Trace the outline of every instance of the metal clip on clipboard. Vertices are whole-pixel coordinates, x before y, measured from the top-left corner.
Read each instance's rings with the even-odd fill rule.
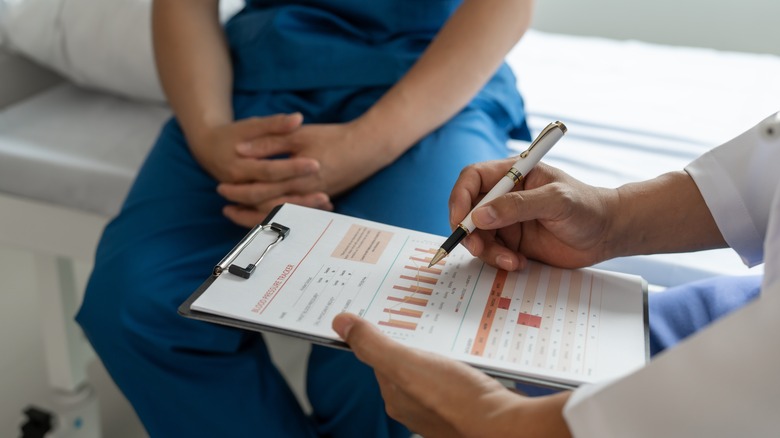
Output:
[[[277,223],[262,225],[256,225],[214,268],[213,273],[216,276],[220,275],[226,268],[232,274],[240,277],[246,279],[250,278],[256,267],[268,252],[272,248],[289,235],[290,229]],[[235,259],[252,241],[257,235],[265,231],[275,232],[277,235],[276,239],[267,246],[265,248],[256,261],[244,267],[239,266],[232,263]]]

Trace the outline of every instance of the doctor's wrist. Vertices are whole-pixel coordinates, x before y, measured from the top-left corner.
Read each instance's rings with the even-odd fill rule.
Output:
[[[511,437],[520,436],[526,438],[571,438],[571,433],[563,414],[563,409],[571,395],[571,391],[562,391],[551,395],[530,398],[522,396],[517,401],[512,408],[501,413],[498,418],[492,420],[499,426],[493,435]]]

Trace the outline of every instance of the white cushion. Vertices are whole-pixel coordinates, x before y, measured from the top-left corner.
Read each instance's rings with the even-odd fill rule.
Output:
[[[6,42],[11,48],[58,72],[82,86],[113,92],[128,97],[156,101],[164,101],[154,65],[151,37],[151,0],[0,0],[0,34],[5,34]],[[222,0],[219,4],[223,21],[239,10],[244,4],[244,0]]]
[[[59,13],[63,0],[0,0],[3,12],[0,16],[0,34],[4,34],[5,43],[11,48],[28,56],[39,63],[49,66],[59,72],[63,72],[65,65],[63,51],[56,46],[62,35],[61,28],[57,25]]]

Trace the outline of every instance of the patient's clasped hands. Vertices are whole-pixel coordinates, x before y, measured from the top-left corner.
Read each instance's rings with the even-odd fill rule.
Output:
[[[368,146],[369,138],[368,132],[358,121],[336,124],[320,124],[302,125],[301,114],[292,114],[242,120],[211,131],[210,140],[199,142],[210,146],[193,147],[193,151],[201,164],[219,181],[218,192],[233,204],[225,207],[224,214],[237,224],[250,227],[260,222],[274,206],[286,202],[328,210],[333,209],[330,197],[341,193],[357,185],[394,160],[395,156],[380,153]]]
[[[198,163],[219,182],[218,191],[229,200],[236,202],[230,195],[244,187],[253,188],[255,197],[242,205],[229,205],[224,210],[225,215],[235,222],[245,226],[251,226],[259,222],[276,203],[287,202],[318,208],[330,208],[328,195],[310,190],[301,190],[307,176],[317,172],[319,165],[316,160],[305,158],[293,158],[281,160],[258,159],[242,155],[240,151],[250,145],[260,144],[269,151],[269,156],[284,153],[281,138],[301,127],[302,118],[299,114],[281,115],[266,117],[255,117],[204,129],[189,137],[190,148]]]

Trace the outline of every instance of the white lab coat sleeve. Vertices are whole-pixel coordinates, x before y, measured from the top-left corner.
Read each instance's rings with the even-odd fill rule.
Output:
[[[564,415],[572,433],[576,438],[595,437],[692,437],[777,436],[780,431],[780,380],[776,377],[780,364],[780,344],[776,341],[780,331],[780,117],[772,116],[744,134],[704,155],[686,168],[693,177],[725,238],[749,264],[765,262],[761,296],[743,308],[719,320],[697,334],[657,356],[645,367],[625,377],[609,382],[587,385],[575,390],[564,409]]]
[[[742,258],[745,264],[753,266],[763,261],[763,246],[766,238],[770,206],[780,180],[780,113],[776,113],[729,142],[706,153],[690,164],[685,169],[694,180],[726,241]]]

